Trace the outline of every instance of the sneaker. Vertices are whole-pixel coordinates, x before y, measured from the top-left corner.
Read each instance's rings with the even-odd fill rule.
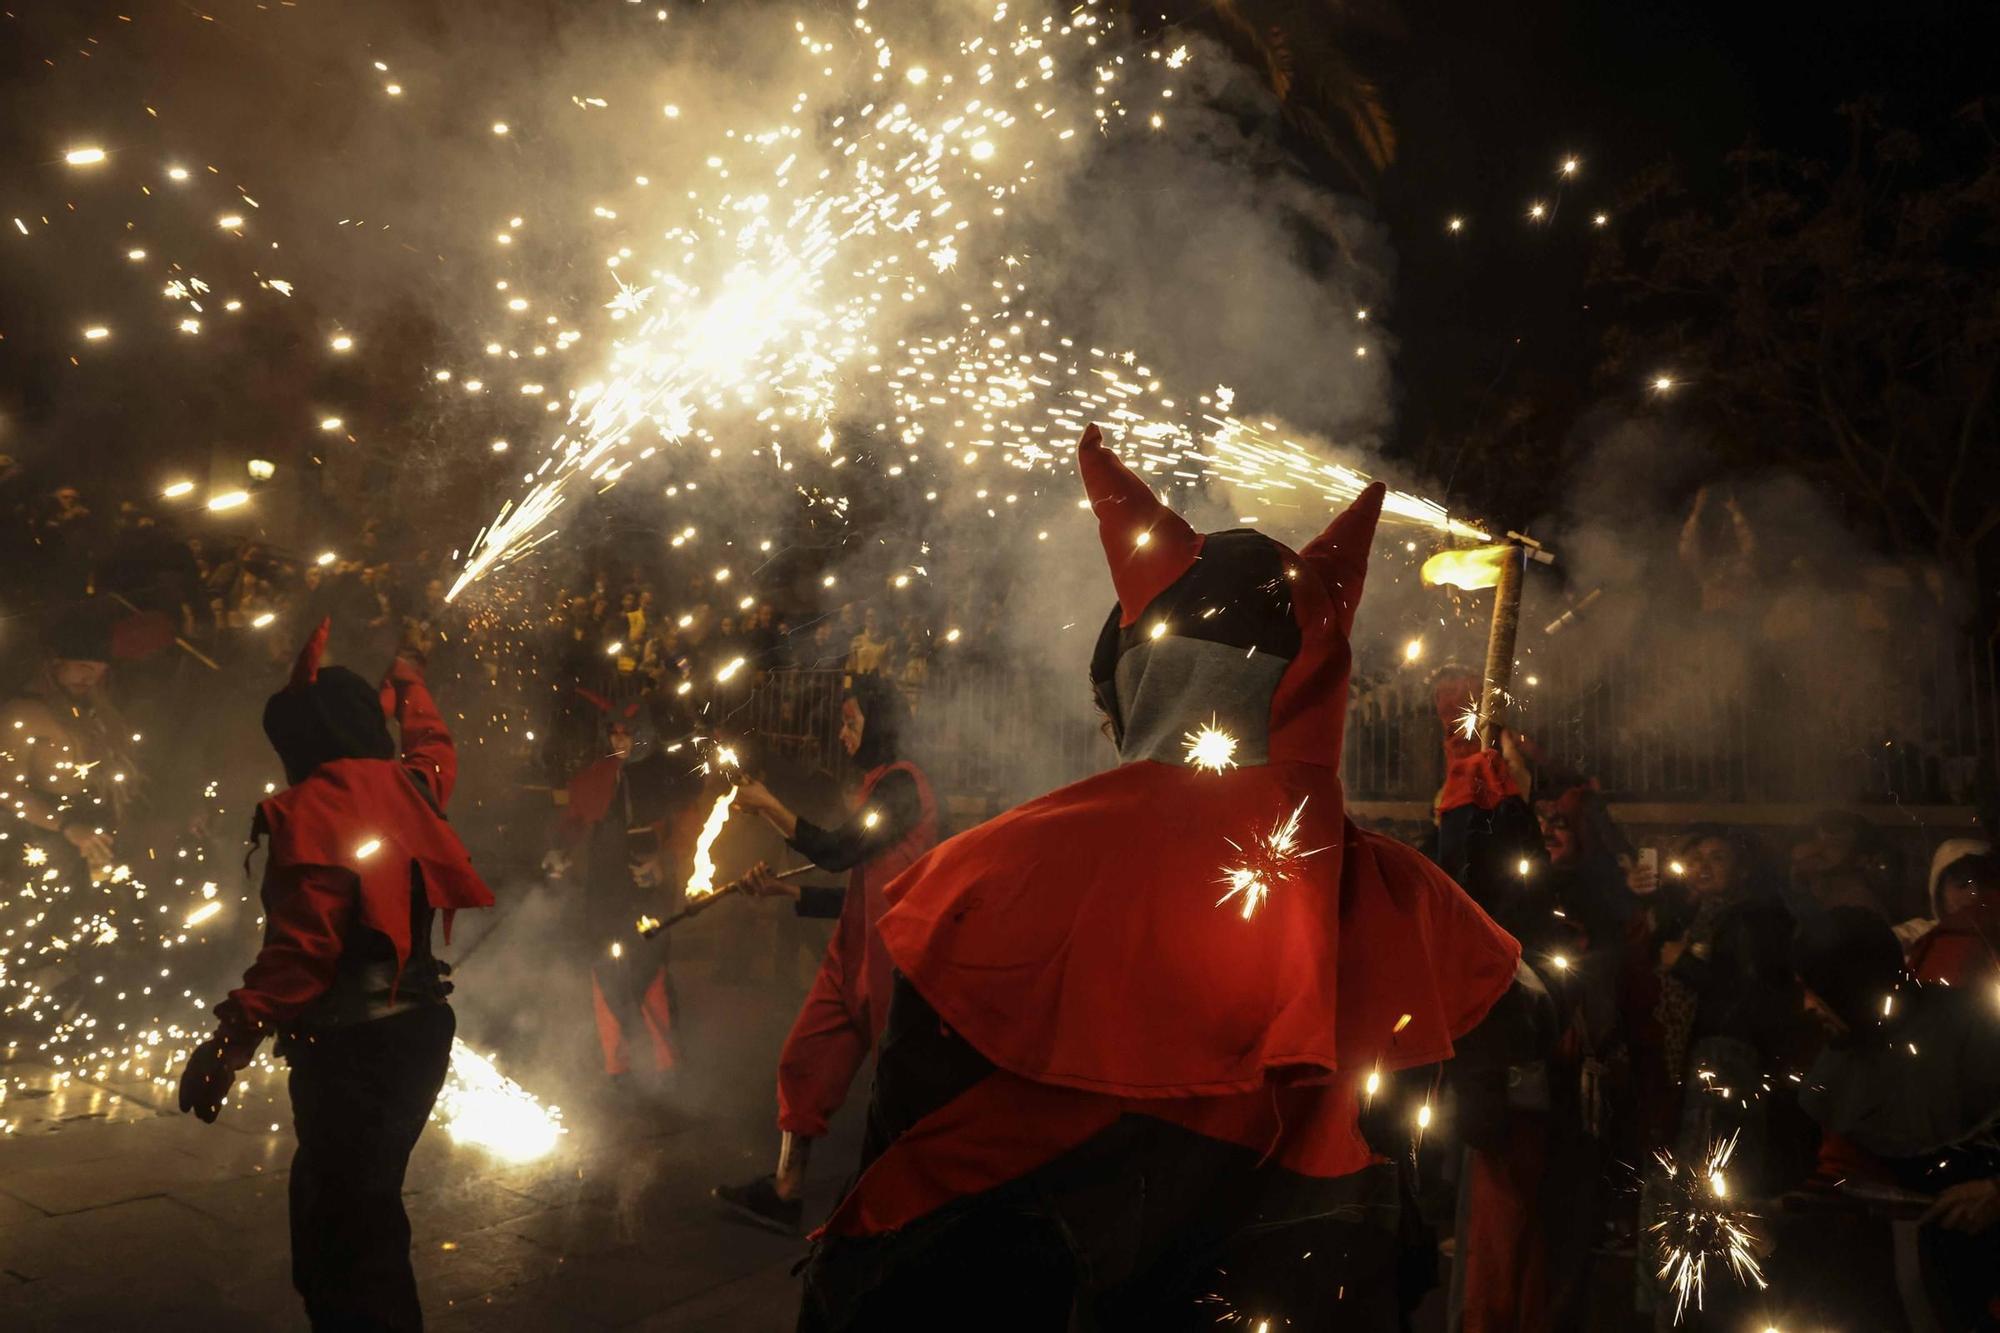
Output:
[[[802,1221],[803,1201],[798,1199],[786,1200],[779,1196],[772,1176],[766,1174],[740,1186],[717,1186],[711,1193],[730,1217],[783,1235],[796,1236]]]

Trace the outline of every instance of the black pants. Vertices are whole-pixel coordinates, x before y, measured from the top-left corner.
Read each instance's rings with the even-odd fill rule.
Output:
[[[332,1030],[311,1041],[299,1040],[287,1051],[297,1147],[290,1174],[290,1216],[294,1281],[315,1333],[417,1333],[423,1324],[410,1257],[411,1232],[401,1195],[407,1164],[446,1076],[456,1019],[448,1005],[436,1004],[387,1018]]]
[[[957,1200],[891,1234],[825,1239],[807,1263],[798,1333],[854,1333],[947,1326],[1004,1329],[1012,1333],[1207,1333],[1233,1315],[1243,1327],[1339,1328],[1345,1333],[1393,1333],[1398,1327],[1398,1180],[1394,1167],[1375,1167],[1338,1181],[1314,1180],[1263,1164],[1262,1153],[1143,1116],[1126,1115],[1085,1143],[982,1195]],[[871,1096],[864,1168],[917,1121],[979,1083],[993,1068],[898,975]]]

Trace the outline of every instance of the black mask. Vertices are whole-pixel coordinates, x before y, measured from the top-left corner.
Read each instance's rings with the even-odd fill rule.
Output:
[[[312,683],[277,691],[267,702],[263,716],[263,730],[283,762],[288,784],[297,785],[324,763],[350,758],[393,759],[397,752],[380,701],[379,691],[354,671],[338,666],[321,667]]]

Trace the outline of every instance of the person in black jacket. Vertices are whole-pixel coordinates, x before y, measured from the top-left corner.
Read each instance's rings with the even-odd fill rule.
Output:
[[[850,678],[842,705],[841,742],[861,773],[855,808],[845,822],[829,829],[799,817],[756,780],[746,780],[737,789],[736,806],[762,815],[795,849],[824,870],[849,872],[845,890],[795,888],[773,879],[761,864],[751,874],[752,889],[762,895],[796,893],[799,915],[838,919],[818,974],[781,1052],[778,1073],[778,1122],[781,1138],[776,1172],[740,1185],[718,1185],[712,1195],[732,1217],[789,1235],[802,1218],[802,1191],[811,1143],[826,1133],[829,1121],[887,1023],[892,970],[877,931],[887,885],[937,842],[937,809],[927,777],[900,752],[907,711],[895,687],[870,675]]]
[[[1666,1147],[1677,1162],[1699,1162],[1714,1144],[1736,1138],[1732,1179],[1747,1197],[1771,1192],[1770,1175],[1787,1161],[1770,1098],[1752,1095],[1800,1054],[1805,1020],[1790,955],[1794,926],[1759,840],[1743,830],[1700,824],[1683,836],[1676,861],[1681,872],[1649,902],[1643,964],[1654,982],[1649,1013],[1635,1015],[1634,1056],[1651,1067],[1639,1070],[1642,1089],[1650,1089],[1648,1147]],[[1716,1328],[1748,1314],[1734,1302],[1743,1290],[1734,1284],[1717,1284],[1709,1293],[1706,1318]],[[1657,1174],[1648,1178],[1642,1198],[1642,1221],[1658,1217],[1663,1181]],[[1656,1320],[1663,1328],[1673,1313],[1674,1299],[1656,1291],[1652,1296]],[[1654,1265],[1640,1264],[1641,1275],[1652,1274]]]

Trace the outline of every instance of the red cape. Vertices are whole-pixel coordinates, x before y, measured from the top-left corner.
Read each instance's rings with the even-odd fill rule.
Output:
[[[271,839],[268,868],[313,864],[343,869],[358,877],[358,922],[390,938],[400,967],[410,953],[410,864],[421,866],[428,902],[444,913],[444,937],[448,944],[454,910],[492,906],[495,898],[471,865],[468,853],[452,829],[419,794],[401,760],[347,759],[323,764],[306,779],[262,803],[260,809]]]
[[[1029,1079],[1128,1097],[1164,1097],[1241,1092],[1345,1069],[1408,1066],[1442,1060],[1512,980],[1518,949],[1450,880],[1416,852],[1345,822],[1337,780],[1326,768],[1293,762],[1208,773],[1146,761],[1128,764],[1036,799],[943,844],[891,886],[881,934],[894,963],[957,1032],[1001,1068]],[[1222,871],[1237,857],[1226,838],[1247,845],[1305,799],[1298,847],[1320,849],[1247,920],[1223,897]]]
[[[1357,1128],[1361,1086],[1368,1073],[1439,1062],[1511,984],[1520,947],[1417,851],[1345,821],[1334,776],[1319,765],[1282,764],[1214,773],[1136,762],[1049,794],[945,843],[891,885],[881,935],[895,963],[948,1024],[1000,1070],[911,1127],[868,1168],[826,1226],[832,1236],[895,1231],[945,1203],[1021,1176],[1129,1114],[1145,1114],[1267,1153],[1278,1167],[1327,1179],[1360,1170],[1373,1159]],[[1221,898],[1220,868],[1235,856],[1224,836],[1246,843],[1318,789],[1301,819],[1300,849],[1322,847],[1247,920]]]

